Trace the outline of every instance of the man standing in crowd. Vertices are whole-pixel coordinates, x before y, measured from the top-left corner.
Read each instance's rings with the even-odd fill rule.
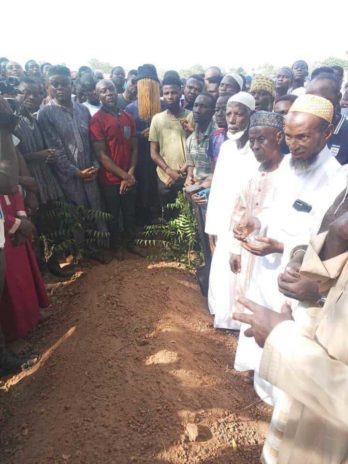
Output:
[[[112,81],[113,81],[116,88],[117,93],[119,94],[123,93],[126,80],[126,77],[124,68],[120,66],[117,66],[112,69],[111,74],[110,76]]]
[[[254,96],[256,104],[255,109],[257,111],[273,111],[273,107],[275,96],[275,85],[272,79],[262,75],[257,75],[253,78],[250,89],[250,93]]]
[[[276,98],[277,98],[286,94],[287,94],[292,84],[293,80],[293,74],[291,69],[287,67],[283,67],[278,70],[276,74],[275,85],[275,94]]]
[[[126,83],[126,87],[124,91],[123,92],[118,94],[117,103],[119,110],[125,110],[126,107],[132,102],[136,100],[137,96],[137,78],[136,74],[130,74],[127,79]]]
[[[215,315],[214,322],[214,328],[238,329],[240,324],[232,320],[232,309],[234,305],[234,296],[236,281],[235,275],[231,272],[229,263],[231,236],[230,230],[235,200],[243,183],[251,174],[258,164],[248,142],[248,128],[251,114],[255,108],[255,100],[251,95],[245,92],[239,92],[228,100],[226,111],[227,128],[228,132],[227,136],[228,140],[222,144],[218,157],[210,191],[206,220],[205,231],[209,236],[213,257],[211,265],[209,283],[208,304],[210,312]]]
[[[68,201],[77,205],[96,210],[101,210],[100,197],[96,178],[98,170],[94,165],[88,129],[90,117],[88,109],[81,104],[71,101],[71,81],[69,69],[64,66],[57,65],[50,68],[48,72],[48,91],[51,101],[39,111],[38,121],[43,133],[47,146],[56,150],[57,161],[53,166],[61,187]]]
[[[205,90],[208,91],[207,86],[211,81],[211,79],[214,79],[215,80],[216,78],[221,80],[223,76],[220,68],[216,66],[212,66],[208,68],[207,68],[205,72],[204,78],[205,84]]]
[[[94,148],[101,165],[100,176],[100,185],[108,212],[112,215],[111,228],[111,246],[117,253],[118,258],[122,258],[122,249],[124,244],[128,251],[132,251],[134,246],[135,222],[135,185],[136,181],[134,175],[137,159],[137,144],[134,119],[127,113],[119,110],[117,106],[117,95],[114,83],[110,80],[100,80],[96,87],[97,94],[102,104],[102,108],[93,117],[90,122],[90,133]],[[124,239],[121,243],[119,223],[120,210],[122,214],[124,231]]]
[[[184,95],[184,108],[191,111],[193,110],[193,106],[196,98],[199,94],[203,92],[204,84],[204,83],[203,79],[199,76],[193,75],[188,78],[185,85],[183,93]]]
[[[184,129],[188,121],[192,120],[192,113],[180,107],[181,87],[181,81],[173,75],[170,75],[163,80],[163,101],[165,102],[167,109],[153,117],[150,128],[149,139],[151,143],[151,157],[157,166],[159,197],[163,212],[167,204],[174,202],[178,192],[183,188],[186,171],[186,134]]]
[[[212,165],[208,155],[208,151],[209,139],[215,127],[214,123],[212,119],[215,111],[215,103],[214,98],[209,94],[205,93],[197,96],[197,97],[193,106],[193,117],[195,124],[195,131],[187,138],[187,154],[186,158],[187,170],[186,185],[191,185],[194,183],[204,181],[206,178],[211,177],[212,171]]]
[[[289,93],[299,96],[305,93],[305,82],[308,75],[308,65],[305,61],[301,60],[297,60],[292,66],[292,69],[294,78],[293,79],[293,83],[292,87],[289,91]]]
[[[317,75],[314,79],[309,82],[306,89],[306,93],[316,95],[318,95],[327,99],[334,105],[334,116],[333,120],[334,130],[328,142],[328,146],[339,163],[344,165],[348,163],[348,121],[344,115],[341,115],[340,101],[341,97],[340,87],[335,75],[327,73],[323,73]]]
[[[243,79],[239,74],[235,73],[229,73],[224,76],[221,81],[219,87],[219,96],[229,96],[229,97],[239,92],[243,89]]]
[[[79,83],[81,87],[82,92],[87,100],[83,102],[84,107],[85,105],[89,111],[91,116],[92,116],[100,109],[101,105],[97,95],[95,87],[97,82],[96,78],[92,74],[88,73],[84,73],[79,80]]]

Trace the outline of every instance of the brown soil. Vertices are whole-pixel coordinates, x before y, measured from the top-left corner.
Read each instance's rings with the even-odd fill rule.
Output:
[[[96,265],[75,281],[59,285],[51,285],[52,317],[40,325],[27,340],[33,349],[43,354],[39,364],[30,371],[11,378],[0,385],[0,460],[2,464],[126,464],[130,463],[173,464],[247,464],[258,463],[262,444],[270,417],[270,410],[258,402],[252,388],[231,368],[237,339],[226,331],[215,331],[193,275],[173,264],[163,263],[152,264],[144,259],[129,257],[123,262],[114,261],[107,265]]]

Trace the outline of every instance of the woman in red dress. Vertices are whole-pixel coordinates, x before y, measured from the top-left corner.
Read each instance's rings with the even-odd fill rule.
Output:
[[[6,238],[4,250],[6,262],[6,268],[4,289],[0,303],[0,321],[7,340],[11,341],[24,336],[40,321],[40,308],[46,308],[49,304],[43,279],[40,273],[35,255],[32,247],[31,238],[34,227],[27,217],[21,193],[17,190],[16,194],[0,196],[0,202],[5,218],[5,232]]]

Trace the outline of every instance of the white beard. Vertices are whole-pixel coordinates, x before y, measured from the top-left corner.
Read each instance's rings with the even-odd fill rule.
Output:
[[[246,130],[244,130],[233,134],[227,131],[227,138],[230,140],[237,141],[245,134]]]

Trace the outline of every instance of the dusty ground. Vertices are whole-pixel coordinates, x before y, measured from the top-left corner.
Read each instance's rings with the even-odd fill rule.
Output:
[[[193,276],[172,264],[152,264],[144,259],[129,256],[127,260],[93,267],[77,280],[52,289],[52,316],[28,337],[29,346],[43,355],[39,365],[27,373],[11,378],[0,386],[0,463],[5,464],[126,464],[130,463],[173,464],[250,464],[257,463],[270,416],[267,408],[257,402],[254,392],[231,367],[237,340],[225,331],[213,331],[211,317],[207,314],[205,299],[201,296]]]

